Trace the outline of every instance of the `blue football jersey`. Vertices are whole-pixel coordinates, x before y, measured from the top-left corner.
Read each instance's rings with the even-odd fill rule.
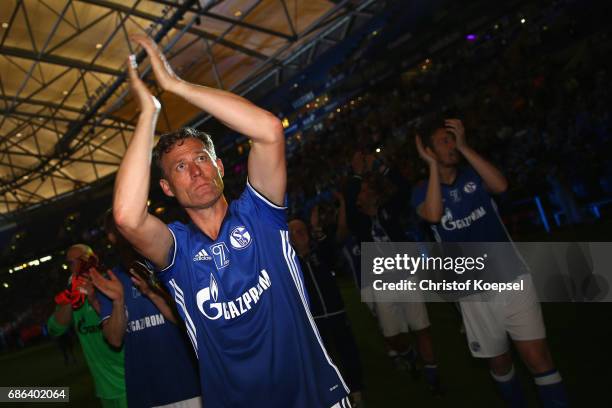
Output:
[[[179,312],[185,321],[190,339],[198,357],[205,407],[348,407],[348,390],[338,370],[328,356],[309,310],[301,272],[296,254],[290,244],[285,208],[274,205],[247,183],[247,187],[240,198],[230,204],[217,238],[213,241],[193,224],[171,223],[169,227],[174,239],[174,247],[169,266],[160,273],[160,277],[174,293]]]
[[[123,268],[117,267],[112,270],[123,285],[125,309],[128,321],[124,339],[125,377],[128,403],[129,407],[148,407],[164,405],[193,398],[201,395],[200,384],[196,362],[187,339],[180,327],[166,320],[154,303],[140,292]],[[111,317],[113,307],[112,301],[100,292],[96,292],[100,305],[101,322]]]
[[[436,240],[443,242],[508,242],[510,238],[502,222],[493,199],[485,189],[482,178],[471,168],[458,168],[454,183],[450,185],[441,184],[441,192],[443,204],[443,214],[440,222],[431,226]],[[428,182],[424,182],[415,188],[412,197],[412,204],[416,208],[425,201]]]

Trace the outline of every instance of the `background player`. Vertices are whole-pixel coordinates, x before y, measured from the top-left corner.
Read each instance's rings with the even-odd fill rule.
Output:
[[[119,255],[120,263],[109,272],[107,278],[93,268],[90,271],[93,283],[99,291],[98,296],[100,304],[100,319],[103,333],[108,342],[115,347],[123,347],[125,359],[125,379],[128,403],[129,407],[178,406],[185,408],[202,406],[199,381],[195,359],[182,329],[176,326],[176,319],[167,295],[162,288],[152,287],[148,281],[135,271],[137,267],[144,273],[153,273],[146,270],[146,264],[116,230],[110,211],[105,218],[105,228],[109,241],[113,244]]]
[[[70,247],[65,256],[71,273],[69,287],[55,297],[57,306],[53,314],[48,320],[47,324],[50,336],[61,336],[73,324],[82,348],[84,356],[93,378],[97,396],[104,407],[127,407],[126,393],[124,375],[124,356],[122,348],[113,348],[104,339],[99,324],[99,312],[100,306],[96,296],[94,288],[87,274],[83,269],[84,265],[90,264],[90,258],[97,258],[93,251],[88,245],[78,244]]]
[[[506,191],[508,182],[499,170],[468,146],[462,121],[455,119],[448,119],[434,124],[423,140],[417,135],[416,142],[417,150],[429,168],[429,179],[413,191],[413,202],[418,214],[432,225],[432,229],[438,241],[469,242],[502,242],[510,240],[489,193],[498,194]],[[568,403],[561,377],[555,368],[547,344],[541,310],[534,290],[528,285],[524,292],[496,296],[495,301],[483,302],[461,301],[461,309],[471,352],[475,357],[488,358],[492,376],[505,400],[513,406],[524,406],[525,402],[512,362],[507,338],[509,334],[523,360],[534,377],[542,403],[546,407],[565,407]],[[470,166],[459,167],[461,154]],[[457,224],[452,222],[464,219],[470,221]]]

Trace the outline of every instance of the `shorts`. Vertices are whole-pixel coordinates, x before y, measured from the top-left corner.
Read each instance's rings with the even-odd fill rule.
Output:
[[[179,401],[172,403],[160,406],[154,407],[155,408],[201,408],[202,406],[202,398],[199,396],[190,399]]]
[[[542,314],[530,275],[522,275],[513,282],[524,281],[524,290],[520,292],[506,292],[494,295],[488,302],[470,301],[461,301],[460,305],[470,351],[474,357],[483,358],[490,358],[503,354],[509,350],[508,334],[511,339],[520,341],[542,339],[546,337]]]
[[[376,314],[383,333],[384,337],[392,337],[401,333],[405,333],[411,331],[418,331],[429,327],[430,323],[425,303],[421,302],[377,302],[375,305]]]

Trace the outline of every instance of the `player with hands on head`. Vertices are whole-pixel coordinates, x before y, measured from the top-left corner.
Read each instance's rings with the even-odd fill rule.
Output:
[[[171,289],[200,366],[202,391],[207,407],[253,407],[286,406],[310,408],[347,405],[349,391],[323,346],[307,305],[301,272],[289,242],[285,203],[286,181],[285,140],[282,124],[278,118],[241,97],[226,91],[190,83],[178,77],[155,43],[147,37],[135,36],[133,40],[147,52],[157,84],[165,91],[175,95],[211,115],[234,131],[248,137],[252,143],[248,160],[248,178],[246,187],[240,198],[229,204],[223,194],[224,165],[216,155],[212,139],[205,133],[188,128],[161,136],[154,150],[153,141],[158,111],[152,101],[152,96],[131,67],[130,76],[136,96],[141,102],[141,111],[137,126],[118,171],[115,186],[113,213],[119,231],[139,253],[155,265],[160,279]],[[167,225],[147,211],[150,176],[151,150],[156,164],[161,170],[160,187],[166,196],[175,197],[190,219],[189,224],[173,223]]]
[[[492,164],[479,154],[467,143],[463,124],[459,119],[434,120],[420,138],[416,138],[416,150],[429,167],[429,180],[415,188],[412,201],[419,215],[430,224],[437,242],[512,242],[510,237],[497,212],[497,208],[490,194],[499,194],[505,192],[509,184],[503,174]],[[492,376],[503,398],[512,406],[525,406],[526,402],[513,366],[508,335],[512,340],[519,354],[534,377],[543,407],[567,407],[568,402],[561,376],[554,366],[547,344],[541,309],[526,266],[520,255],[516,252],[496,268],[506,268],[514,279],[523,279],[526,288],[523,292],[495,294],[493,299],[481,298],[463,299],[459,302],[470,349],[474,357],[487,358]],[[465,158],[468,166],[460,166],[461,157]]]

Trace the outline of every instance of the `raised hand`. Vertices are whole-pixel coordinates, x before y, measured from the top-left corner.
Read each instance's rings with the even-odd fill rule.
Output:
[[[109,278],[108,279],[101,275],[98,271],[91,267],[90,272],[91,278],[94,286],[110,299],[114,302],[120,301],[122,302],[124,298],[124,293],[123,286],[111,270],[107,270]]]
[[[415,140],[417,151],[419,155],[428,165],[432,166],[437,164],[437,161],[435,157],[429,152],[427,150],[423,145],[421,137],[418,134],[415,138]]]
[[[457,119],[445,119],[445,125],[446,129],[454,135],[457,149],[460,150],[467,146],[465,135],[465,131],[464,126],[461,120]]]
[[[142,35],[134,35],[129,38],[142,47],[146,52],[149,57],[154,74],[159,85],[164,90],[171,90],[173,86],[181,82],[180,78],[175,73],[167,60],[155,42],[150,37]]]
[[[153,96],[142,80],[138,77],[137,67],[134,56],[130,55],[128,62],[128,74],[132,93],[140,108],[141,112],[156,113],[161,109],[161,105],[157,99]]]
[[[142,294],[148,297],[153,293],[153,291],[148,283],[143,278],[139,276],[133,268],[130,268],[129,271],[131,278],[131,279],[134,284]]]
[[[74,277],[74,282],[73,286],[75,290],[85,295],[89,295],[93,294],[94,288],[90,277],[86,274],[82,274]]]

